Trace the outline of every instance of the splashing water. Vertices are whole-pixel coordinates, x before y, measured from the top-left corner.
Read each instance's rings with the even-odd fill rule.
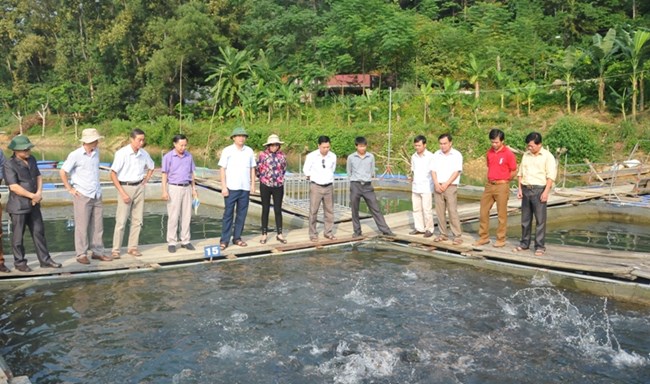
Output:
[[[559,290],[549,287],[536,287],[519,290],[508,299],[498,299],[499,304],[507,315],[524,319],[529,322],[544,326],[547,330],[553,330],[563,338],[566,343],[581,352],[582,356],[610,360],[617,368],[650,365],[650,357],[641,356],[634,352],[629,353],[622,349],[614,334],[607,311],[607,298],[604,297],[602,310],[590,316],[584,316],[576,306]]]

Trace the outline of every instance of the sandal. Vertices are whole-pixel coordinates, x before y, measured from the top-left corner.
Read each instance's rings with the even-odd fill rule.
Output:
[[[225,250],[228,246],[228,244],[226,243],[220,243],[220,249],[221,251]]]
[[[287,240],[283,238],[281,238],[279,234],[278,236],[277,234],[276,239],[277,240],[283,244],[286,244],[287,242]]]
[[[247,243],[240,239],[236,240],[233,243],[238,246],[242,247],[246,247],[247,245]]]
[[[544,255],[546,250],[544,249],[536,249],[534,255],[537,256],[542,256]]]
[[[266,244],[267,240],[267,234],[263,234],[262,237],[259,242],[262,244]]]
[[[440,235],[442,236],[438,236],[432,241],[436,242],[440,242],[448,240],[449,239],[445,236]]]
[[[333,235],[324,235],[324,237],[330,240],[334,240],[337,238]]]
[[[512,250],[514,251],[512,252],[520,252],[529,250],[529,248],[524,248],[520,246],[518,246]]]
[[[463,240],[461,238],[457,238],[453,240],[452,244],[457,245],[459,245],[463,243]]]

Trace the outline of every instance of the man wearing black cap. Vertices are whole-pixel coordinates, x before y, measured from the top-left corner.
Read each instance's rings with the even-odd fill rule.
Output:
[[[59,268],[63,265],[52,260],[46,243],[43,220],[39,204],[42,200],[42,178],[35,159],[31,154],[31,148],[34,146],[26,136],[19,135],[13,138],[8,146],[13,152],[12,157],[6,161],[4,167],[5,181],[9,187],[10,193],[7,205],[7,211],[10,215],[12,227],[12,243],[15,268],[22,272],[30,272],[31,268],[27,264],[23,242],[25,227],[29,228],[33,238],[37,257],[42,268]]]

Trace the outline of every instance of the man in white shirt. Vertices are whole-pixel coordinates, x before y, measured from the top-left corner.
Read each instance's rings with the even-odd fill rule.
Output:
[[[138,249],[140,231],[143,223],[143,218],[145,194],[145,187],[154,172],[154,163],[151,157],[143,148],[145,144],[145,132],[137,128],[131,131],[130,138],[130,143],[117,151],[112,164],[110,177],[118,193],[115,228],[113,237],[112,258],[119,259],[122,242],[127,219],[130,217],[130,230],[128,241],[127,253],[133,256],[143,256]]]
[[[324,214],[324,237],[331,240],[335,239],[333,232],[334,217],[333,194],[334,190],[333,185],[337,157],[334,153],[330,151],[331,146],[329,136],[320,136],[318,139],[318,149],[308,154],[303,167],[303,171],[310,183],[309,235],[311,241],[315,242],[318,241],[317,222],[318,211],[322,201]]]
[[[453,237],[453,244],[457,245],[462,244],[462,231],[457,209],[457,188],[462,170],[463,158],[461,153],[452,147],[452,136],[446,133],[439,136],[438,140],[440,149],[433,154],[433,162],[432,177],[434,185],[434,196],[436,212],[440,234],[433,241],[438,242],[448,240],[446,220],[446,212],[448,213],[451,230]]]
[[[90,249],[92,253],[91,259],[103,261],[112,261],[111,257],[104,254],[103,231],[103,206],[99,172],[99,151],[98,146],[99,140],[104,138],[93,128],[83,129],[81,140],[82,146],[68,155],[59,172],[64,186],[73,198],[73,209],[75,225],[75,248],[77,261],[82,264],[90,264],[87,253]]]
[[[432,200],[433,184],[431,172],[433,154],[426,149],[427,138],[422,135],[417,135],[414,140],[414,147],[416,151],[411,158],[411,175],[408,180],[412,183],[412,200],[414,225],[415,229],[408,234],[412,235],[423,234],[427,238],[432,236],[434,227],[432,211]]]
[[[244,247],[248,244],[241,239],[248,208],[250,192],[255,190],[255,172],[256,162],[253,150],[245,144],[248,135],[243,127],[238,127],[233,130],[231,137],[234,143],[223,150],[219,161],[222,191],[225,206],[224,211],[220,244],[222,250],[227,248],[232,237],[233,244]]]

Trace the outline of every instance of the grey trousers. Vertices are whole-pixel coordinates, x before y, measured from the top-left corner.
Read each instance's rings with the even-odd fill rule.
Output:
[[[90,198],[81,194],[73,197],[73,206],[75,225],[75,249],[77,257],[86,255],[89,248],[92,253],[99,256],[104,255],[103,232],[103,203],[101,198]],[[89,237],[90,239],[90,247],[89,244]]]
[[[448,237],[446,219],[446,212],[448,215],[452,234],[454,238],[458,238],[462,236],[462,231],[457,209],[457,185],[451,185],[442,193],[434,192],[435,209],[441,236]]]
[[[166,240],[168,245],[176,245],[179,239],[178,234],[179,220],[180,222],[180,241],[183,246],[190,242],[190,227],[192,211],[192,190],[191,186],[182,186],[168,185],[169,200],[167,202],[167,208],[168,216]]]
[[[350,181],[350,202],[352,218],[353,230],[355,234],[362,234],[359,213],[360,200],[363,198],[379,230],[383,235],[391,232],[390,227],[386,224],[385,219],[380,209],[374,188],[370,182],[366,182]]]
[[[333,184],[325,187],[314,183],[310,183],[310,199],[309,222],[309,236],[312,240],[318,238],[317,225],[317,216],[321,203],[323,204],[324,218],[324,236],[333,236],[333,230],[334,216],[333,207]]]
[[[522,186],[521,226],[522,230],[522,234],[520,242],[520,247],[526,249],[530,247],[532,227],[532,220],[534,215],[536,223],[536,231],[534,243],[535,250],[545,250],[545,238],[547,215],[547,203],[540,202],[540,197],[546,187],[542,186],[531,186],[533,187]]]
[[[123,188],[132,201],[127,205],[118,194],[117,202],[116,219],[113,241],[112,252],[120,252],[127,220],[130,218],[130,231],[128,239],[128,250],[134,249],[138,249],[140,231],[143,223],[143,218],[145,194],[144,193],[145,188],[143,184],[135,186],[124,185]]]

